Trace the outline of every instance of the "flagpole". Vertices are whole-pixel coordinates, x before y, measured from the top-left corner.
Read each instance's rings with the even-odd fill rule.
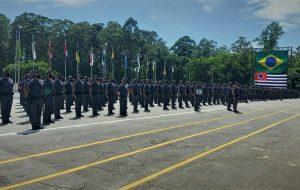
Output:
[[[67,68],[66,70],[67,64],[66,66],[67,59],[67,55],[66,57],[67,53],[66,54],[67,51],[66,40],[65,38],[64,52],[65,56],[64,54],[65,58],[65,75],[64,73],[65,77],[65,81],[66,83],[67,75]],[[78,75],[77,74],[77,76],[78,76]]]
[[[112,46],[112,78],[114,79],[115,78],[114,75],[114,70],[115,62],[115,58],[114,55],[115,57],[113,48]]]
[[[15,71],[14,83],[17,83],[17,69],[18,55],[17,50],[18,52],[17,47],[17,42],[16,42],[16,46],[15,57],[15,64],[14,66],[15,68],[14,67]],[[17,36],[18,34],[16,29],[16,31],[16,41],[17,41]]]
[[[93,66],[91,66],[91,71],[90,69],[91,75],[91,80],[93,76],[92,74],[93,72],[93,69],[92,71]]]
[[[148,65],[149,67],[148,57],[146,57],[146,62],[147,60],[146,67],[146,81],[148,78]]]
[[[77,77],[79,74],[79,64],[78,62],[76,68],[77,66],[76,70],[77,68]]]
[[[33,70],[35,70],[34,61],[34,54],[35,49],[34,45],[35,47],[34,40],[34,35],[32,32],[32,56],[33,66]]]
[[[20,66],[21,56],[19,56],[18,61],[18,85],[20,82]],[[21,27],[19,24],[19,31],[18,36],[19,42],[21,45],[21,38],[20,33]]]

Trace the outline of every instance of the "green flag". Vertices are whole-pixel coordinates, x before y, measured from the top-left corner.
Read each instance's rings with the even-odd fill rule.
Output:
[[[288,51],[262,51],[260,52],[256,52],[255,57],[255,71],[258,72],[265,72],[271,74],[278,74],[287,73],[288,63]]]

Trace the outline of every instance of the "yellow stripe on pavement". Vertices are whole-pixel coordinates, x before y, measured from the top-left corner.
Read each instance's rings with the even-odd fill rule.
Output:
[[[170,127],[147,131],[129,135],[119,137],[90,143],[59,149],[30,155],[0,161],[0,165],[19,161],[43,156],[54,154],[65,152],[87,147],[98,145],[106,143],[118,141],[131,138],[149,134],[166,131],[168,130],[180,128],[189,126],[197,124],[201,124],[219,120],[229,118],[236,117],[237,115],[233,115],[228,116],[224,116],[212,119],[201,121],[194,122],[185,124],[172,126]],[[244,113],[244,114],[248,114],[256,112],[258,110],[254,111]]]
[[[139,186],[160,176],[172,171],[190,163],[196,160],[206,156],[220,150],[225,148],[238,142],[248,138],[264,131],[282,123],[290,120],[300,115],[300,114],[296,114],[296,115],[272,124],[261,129],[244,136],[236,139],[234,140],[212,149],[208,151],[206,151],[195,156],[190,158],[171,166],[164,169],[156,173],[150,175],[144,178],[127,185],[119,189],[120,190],[126,190],[133,189]]]
[[[48,175],[30,180],[26,181],[0,188],[0,190],[6,190],[13,189],[24,186],[47,180],[60,176],[68,174],[92,167],[98,165],[110,162],[119,159],[124,158],[135,155],[139,153],[140,153],[158,148],[174,143],[182,141],[188,139],[206,134],[224,129],[234,126],[247,123],[256,120],[278,114],[279,113],[286,111],[287,110],[281,110],[283,111],[278,111],[273,113],[258,117],[231,124],[223,126],[209,130],[197,133],[187,136],[169,141],[159,144],[140,149],[130,152],[122,154],[102,160],[101,160],[77,167],[65,170],[59,171],[59,172]]]

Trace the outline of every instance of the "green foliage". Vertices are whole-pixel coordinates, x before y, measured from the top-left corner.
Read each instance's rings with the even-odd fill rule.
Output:
[[[46,76],[46,75],[50,69],[50,68],[49,64],[42,61],[34,62],[30,61],[28,62],[21,62],[20,65],[20,75],[21,79],[23,77],[32,71],[34,66],[34,70],[40,74],[42,75],[40,76]],[[8,64],[4,69],[5,72],[9,72],[13,79],[15,75],[15,64]],[[52,71],[53,74],[57,75],[57,73],[56,71]]]
[[[8,58],[7,56],[9,52],[9,48],[10,32],[9,34],[10,28],[9,19],[4,15],[0,13],[0,70],[2,70],[5,65],[5,64],[8,60]]]
[[[194,40],[193,40],[188,36],[184,36],[180,38],[179,38],[171,48],[170,50],[172,51],[179,56],[185,56],[190,57],[195,49],[196,48],[196,44]]]

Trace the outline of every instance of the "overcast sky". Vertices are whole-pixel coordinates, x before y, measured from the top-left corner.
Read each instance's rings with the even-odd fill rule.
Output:
[[[123,24],[128,17],[132,17],[138,21],[139,28],[149,30],[154,30],[166,41],[168,46],[172,46],[177,39],[185,35],[189,35],[198,43],[203,37],[217,41],[219,46],[224,44],[230,46],[240,36],[244,36],[251,40],[258,36],[270,21],[279,21],[283,26],[286,33],[280,41],[279,46],[292,46],[296,47],[300,46],[300,0],[0,0],[0,12],[8,16],[10,20],[24,12],[31,12],[52,18],[69,19],[75,22],[88,21],[91,23],[106,23],[112,20],[117,21]]]

